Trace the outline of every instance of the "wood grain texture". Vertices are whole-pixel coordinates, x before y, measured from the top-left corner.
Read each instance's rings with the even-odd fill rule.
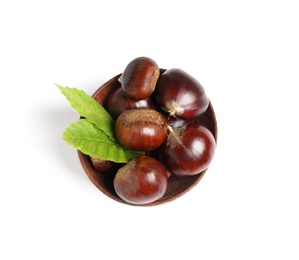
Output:
[[[100,173],[96,171],[93,167],[91,163],[90,157],[78,151],[79,160],[84,170],[88,177],[95,186],[103,193],[112,199],[121,203],[129,204],[118,197],[113,187],[113,181],[116,171],[108,173]],[[184,177],[178,177],[173,174],[170,177],[168,181],[168,187],[166,192],[163,197],[156,201],[145,205],[137,205],[140,206],[152,206],[161,204],[167,202],[169,202],[183,195],[195,186],[202,178],[208,169],[196,175]],[[120,86],[118,79],[121,74],[114,77],[101,86],[92,96],[105,107],[108,97],[112,91]],[[199,116],[196,121],[207,127],[211,131],[217,143],[217,131],[218,133],[216,116],[210,100],[209,106],[205,113]],[[164,73],[165,69],[160,69],[160,73]]]

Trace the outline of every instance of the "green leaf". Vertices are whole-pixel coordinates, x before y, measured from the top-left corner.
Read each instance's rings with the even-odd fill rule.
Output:
[[[102,159],[116,162],[121,163],[126,163],[135,157],[145,153],[132,151],[123,148],[118,142],[112,140],[100,129],[94,124],[90,122],[86,119],[80,119],[72,124],[64,130],[63,135],[63,139],[68,143],[83,153],[87,155],[94,156]]]
[[[61,91],[65,96],[72,106],[79,114],[87,119],[92,123],[93,123],[99,128],[105,132],[112,140],[116,141],[114,129],[114,121],[110,114],[106,111],[104,107],[91,96],[87,94],[82,90],[74,88],[64,87],[57,84],[56,85]]]

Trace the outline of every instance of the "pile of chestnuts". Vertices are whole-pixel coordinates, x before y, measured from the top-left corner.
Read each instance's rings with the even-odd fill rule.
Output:
[[[209,100],[203,87],[198,81],[183,70],[175,68],[161,71],[156,62],[149,57],[138,57],[128,64],[119,78],[119,87],[115,88],[109,95],[105,107],[110,114],[115,120],[115,134],[120,145],[127,149],[135,151],[143,151],[144,154],[136,157],[126,164],[103,161],[96,158],[90,158],[94,169],[102,174],[109,174],[113,171],[113,187],[118,197],[129,204],[145,205],[158,200],[165,194],[170,176],[174,175],[180,178],[197,175],[208,168],[213,158],[216,146],[215,138],[209,129],[197,121],[198,117],[206,111],[209,105]]]

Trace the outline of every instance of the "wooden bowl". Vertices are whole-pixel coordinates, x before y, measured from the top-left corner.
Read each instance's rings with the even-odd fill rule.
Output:
[[[121,203],[137,206],[149,206],[158,205],[167,202],[171,201],[181,196],[191,189],[199,182],[206,172],[207,170],[203,171],[197,175],[185,177],[178,177],[173,174],[170,177],[168,181],[168,187],[166,192],[163,197],[151,203],[143,205],[136,205],[126,202],[119,198],[114,189],[113,184],[113,180],[116,172],[106,173],[100,173],[94,170],[89,157],[78,150],[78,155],[83,168],[88,177],[95,186],[103,193],[112,199]],[[112,91],[120,86],[118,79],[121,74],[114,77],[101,86],[92,96],[105,107],[108,97]],[[214,111],[211,102],[210,102],[209,106],[205,113],[201,115],[197,118],[197,121],[208,128],[212,132],[217,142],[217,123]],[[166,69],[160,69],[161,75]]]

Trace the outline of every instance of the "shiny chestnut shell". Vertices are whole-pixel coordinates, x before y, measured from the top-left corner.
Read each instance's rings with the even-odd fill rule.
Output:
[[[169,113],[172,116],[185,119],[192,119],[197,117],[206,111],[209,105],[209,100],[205,92],[205,90],[198,80],[193,77],[183,70],[177,68],[173,68],[164,72],[160,77],[157,83],[154,95],[158,103],[164,111]]]
[[[208,128],[202,125],[195,122],[174,130],[170,128],[170,132],[167,139],[159,149],[159,154],[160,160],[171,173],[183,177],[188,176],[195,175],[207,169],[213,159],[216,146],[215,138]]]
[[[132,60],[126,67],[120,78],[121,86],[126,97],[136,100],[144,99],[150,96],[154,92],[158,78],[159,78],[160,72],[159,68],[156,62],[150,58],[146,57],[139,57]]]
[[[90,159],[94,169],[98,172],[105,173],[109,173],[114,171],[120,168],[120,167],[124,165],[122,163],[118,163],[111,161],[103,160],[99,158],[91,156]]]
[[[114,188],[119,197],[125,201],[129,203],[136,204],[147,204],[155,201],[163,196],[166,191],[167,187],[167,171],[163,164],[159,161],[149,156],[142,155],[134,158],[128,163],[117,171],[113,182]]]
[[[166,137],[168,132],[164,117],[158,112],[156,110],[144,108],[134,109],[127,110],[120,114],[115,123],[115,130],[116,136],[120,144],[125,148],[130,150],[139,151],[151,151],[156,149],[160,147]]]
[[[89,156],[82,153],[83,152],[78,151],[79,159],[84,171],[89,179],[95,186],[99,190],[108,197],[115,201],[120,203],[133,205],[121,199],[116,193],[113,186],[113,181],[116,171],[108,174],[102,174],[97,172],[93,167],[90,160]],[[172,201],[182,196],[190,190],[197,185],[206,172],[206,170],[198,174],[193,176],[179,177],[173,174],[169,177],[167,189],[164,195],[159,199],[155,201],[141,206],[153,206],[158,205]],[[112,91],[119,87],[119,82],[118,80],[121,75],[122,74],[118,74],[106,82],[95,91],[93,97],[105,107],[109,96]],[[206,111],[198,117],[197,116],[196,121],[207,127],[212,133],[216,140],[218,135],[218,129],[216,117],[211,101],[209,105]],[[160,69],[160,75],[166,70],[164,69]]]
[[[153,97],[151,96],[144,99],[138,100],[131,99],[125,96],[125,95],[121,87],[115,89],[109,96],[107,103],[107,110],[111,116],[115,119],[123,112],[126,110],[130,109],[141,108],[145,108],[156,109],[157,107]]]

